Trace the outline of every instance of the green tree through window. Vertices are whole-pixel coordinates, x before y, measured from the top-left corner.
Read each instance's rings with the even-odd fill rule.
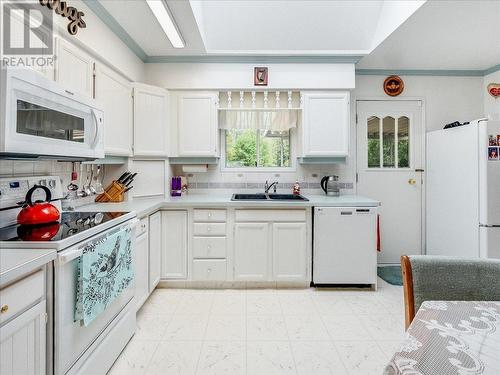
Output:
[[[284,132],[276,132],[264,130],[238,130],[235,129],[226,131],[226,167],[231,168],[253,168],[257,167],[264,168],[273,168],[290,167],[290,135],[288,131]]]

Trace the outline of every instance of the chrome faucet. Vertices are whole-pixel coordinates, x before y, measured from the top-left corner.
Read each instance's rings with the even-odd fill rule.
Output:
[[[265,186],[265,193],[268,194],[270,189],[273,187],[274,187],[273,190],[275,194],[277,191],[278,180],[272,183],[270,185],[266,179]]]

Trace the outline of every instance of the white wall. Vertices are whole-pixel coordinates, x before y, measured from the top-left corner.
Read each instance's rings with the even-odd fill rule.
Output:
[[[224,64],[216,63],[157,63],[155,64],[146,64],[146,81],[151,84],[171,89],[204,89],[208,90],[231,89],[239,90],[250,89],[258,90],[287,89],[349,89],[354,87],[354,64],[275,64],[257,63],[251,64],[229,63]],[[267,66],[269,70],[269,82],[268,86],[255,87],[253,83],[254,66]]]
[[[498,71],[488,75],[484,77],[483,84],[484,106],[484,113],[485,117],[487,117],[491,119],[500,120],[500,98],[495,98],[490,95],[487,91],[487,86],[491,83],[495,83],[500,84],[500,71]]]
[[[70,5],[85,13],[84,19],[87,25],[86,29],[79,29],[78,33],[74,36],[70,35],[66,29],[69,22],[68,19],[54,13],[53,17],[56,34],[65,38],[71,42],[75,43],[91,52],[99,59],[113,67],[129,79],[133,81],[143,81],[144,77],[144,64],[89,8],[80,0],[72,0]]]
[[[395,100],[405,98],[422,98],[425,103],[425,119],[427,131],[440,129],[448,123],[456,121],[463,122],[482,117],[483,113],[483,77],[466,77],[402,76],[405,86],[403,93],[395,99],[391,98],[384,93],[382,87],[385,76],[367,76],[357,75],[356,80],[356,88],[353,92],[354,102],[356,98],[377,98],[386,100]]]

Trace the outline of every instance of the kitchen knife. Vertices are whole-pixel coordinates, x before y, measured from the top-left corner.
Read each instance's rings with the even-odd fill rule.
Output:
[[[132,189],[134,187],[132,186],[128,187],[128,188],[124,190],[124,194],[125,193]]]
[[[133,181],[133,180],[137,174],[138,173],[133,173],[135,174],[131,174],[126,178],[122,181],[122,184],[126,185]]]
[[[124,179],[125,179],[130,175],[130,171],[129,173],[128,171],[124,173],[118,178],[117,182],[123,183]]]

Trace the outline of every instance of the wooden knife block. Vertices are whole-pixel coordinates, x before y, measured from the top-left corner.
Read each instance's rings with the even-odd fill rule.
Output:
[[[114,202],[116,203],[124,201],[124,191],[127,189],[124,185],[114,180],[105,190],[105,192],[101,194],[96,197],[95,202],[102,202],[100,203],[109,202]]]

